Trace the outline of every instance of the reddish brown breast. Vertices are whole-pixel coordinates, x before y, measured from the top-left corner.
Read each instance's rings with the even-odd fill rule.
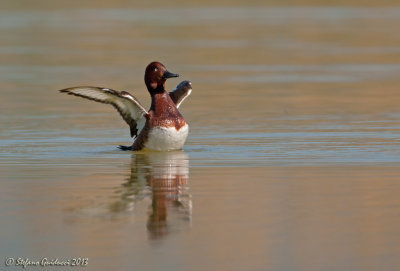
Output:
[[[183,117],[178,110],[167,92],[157,93],[152,96],[152,102],[151,107],[149,113],[149,121],[151,126],[174,127],[178,130],[184,126],[185,126],[186,122]]]

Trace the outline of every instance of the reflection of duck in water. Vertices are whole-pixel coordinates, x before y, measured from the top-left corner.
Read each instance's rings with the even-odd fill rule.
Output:
[[[183,151],[177,151],[175,152],[164,152],[139,153],[132,155],[131,168],[131,175],[127,182],[123,185],[124,187],[121,200],[112,205],[112,211],[117,212],[133,210],[137,202],[144,199],[149,195],[146,191],[150,190],[151,194],[152,202],[147,224],[147,228],[152,238],[159,238],[172,231],[177,230],[187,226],[191,218],[191,201],[186,186],[189,176],[189,171],[188,166],[189,162],[188,157]]]

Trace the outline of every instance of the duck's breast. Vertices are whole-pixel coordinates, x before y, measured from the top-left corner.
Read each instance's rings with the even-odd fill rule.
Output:
[[[145,149],[148,149],[162,151],[177,150],[182,148],[185,142],[188,135],[189,130],[189,126],[186,124],[178,130],[175,126],[171,127],[167,127],[157,126],[150,129],[146,143],[144,145]]]

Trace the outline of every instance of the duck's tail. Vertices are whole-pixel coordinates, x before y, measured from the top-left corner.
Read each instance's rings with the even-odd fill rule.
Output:
[[[132,146],[127,146],[119,145],[119,147],[118,148],[123,151],[131,151],[132,150]]]

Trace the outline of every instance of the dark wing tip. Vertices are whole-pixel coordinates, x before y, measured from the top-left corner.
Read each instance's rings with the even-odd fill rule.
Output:
[[[177,85],[176,89],[183,89],[187,90],[188,89],[192,89],[192,83],[190,81],[186,80],[185,80],[181,82]]]
[[[70,88],[68,88],[64,89],[58,90],[59,92],[64,93],[69,93]]]
[[[78,86],[80,87],[71,87],[59,90],[59,92],[63,93],[72,94],[73,94],[71,91],[78,88],[86,88],[84,87]]]

